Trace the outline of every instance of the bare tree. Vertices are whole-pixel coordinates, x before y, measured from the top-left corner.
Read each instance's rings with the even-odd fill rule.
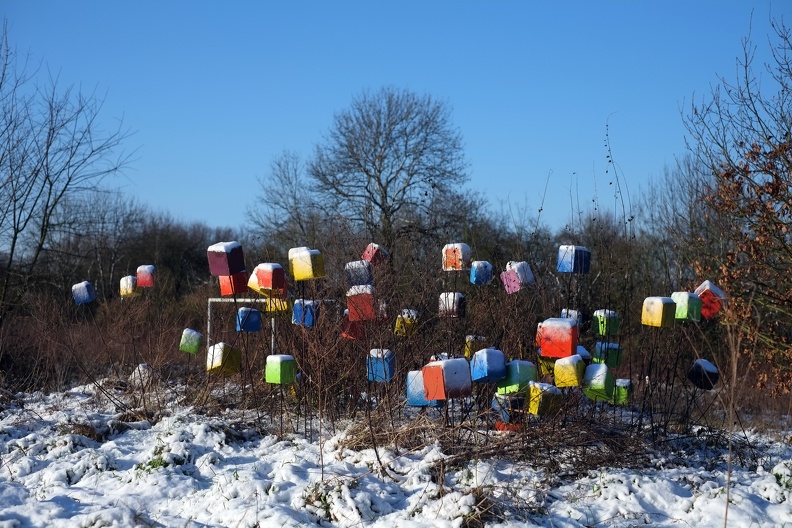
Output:
[[[773,21],[775,36],[768,39],[772,54],[772,61],[757,69],[754,64],[755,48],[749,37],[743,41],[743,53],[737,62],[738,77],[733,81],[723,78],[707,97],[692,107],[686,121],[692,152],[711,174],[711,181],[703,196],[703,202],[719,215],[723,223],[724,251],[708,267],[730,296],[733,324],[743,330],[743,345],[752,357],[771,357],[775,366],[771,375],[786,389],[792,388],[792,376],[788,375],[792,362],[792,279],[792,132],[792,32],[783,22]]]
[[[125,155],[116,153],[127,134],[121,127],[108,131],[100,129],[99,118],[102,102],[93,94],[86,95],[72,87],[61,89],[56,78],[49,78],[44,84],[36,81],[37,72],[29,73],[27,63],[19,59],[9,44],[5,25],[0,40],[0,167],[0,254],[3,260],[0,270],[0,322],[17,301],[17,295],[30,284],[42,254],[58,226],[56,220],[60,205],[70,197],[98,186],[104,178],[118,171],[128,159]]]
[[[338,213],[364,227],[371,236],[387,246],[393,247],[398,239],[414,230],[418,222],[425,225],[432,222],[415,220],[432,218],[432,208],[454,196],[467,179],[461,134],[451,125],[449,106],[427,95],[419,95],[407,90],[386,87],[375,93],[366,92],[354,99],[350,108],[338,113],[323,144],[318,145],[308,167],[308,174],[316,184],[316,193]]]
[[[322,209],[305,175],[305,164],[298,153],[285,150],[271,161],[268,174],[258,179],[259,191],[256,202],[247,208],[251,223],[261,231],[266,238],[266,242],[282,249],[312,243],[318,238],[324,220],[327,215]]]
[[[661,179],[650,184],[643,194],[639,206],[639,229],[640,239],[648,243],[646,249],[651,268],[646,271],[662,283],[663,290],[695,287],[700,282],[702,274],[715,279],[709,275],[718,269],[730,242],[726,236],[728,219],[707,204],[707,197],[714,182],[711,170],[696,157],[688,155],[676,161],[674,165],[666,168]]]

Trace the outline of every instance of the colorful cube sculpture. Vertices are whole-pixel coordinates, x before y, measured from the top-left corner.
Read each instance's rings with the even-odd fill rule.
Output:
[[[137,286],[140,288],[154,287],[154,282],[155,266],[151,265],[142,265],[137,268],[136,272]]]
[[[642,324],[646,326],[657,327],[663,328],[672,326],[675,320],[676,306],[672,298],[668,297],[659,297],[647,297],[644,301],[642,311]]]
[[[314,326],[319,314],[320,303],[312,300],[301,299],[297,299],[294,303],[292,315],[292,323],[295,325],[301,326],[309,328]]]
[[[214,276],[230,276],[245,270],[244,257],[241,244],[235,240],[230,242],[219,242],[208,247],[207,254],[210,272]]]
[[[556,412],[560,409],[562,401],[562,393],[557,387],[550,384],[538,382],[529,382],[528,393],[528,413],[537,416],[542,416]]]
[[[582,313],[578,310],[565,308],[561,310],[560,318],[565,319],[575,319],[577,322],[579,328],[582,324]]]
[[[554,375],[555,363],[558,358],[550,358],[543,356],[541,348],[537,349],[538,359],[538,372],[539,376],[543,378],[550,375]]]
[[[521,414],[523,410],[524,406],[525,397],[521,395],[507,395],[495,394],[491,402],[491,407],[495,414],[498,421],[508,423],[520,422]]]
[[[249,277],[247,271],[243,270],[230,276],[224,276],[222,275],[218,277],[221,296],[237,296],[245,293],[250,290],[247,285]]]
[[[688,292],[673,292],[671,298],[675,303],[675,320],[685,322],[699,322],[701,318],[702,306],[702,300],[697,294]]]
[[[363,259],[363,260],[354,261],[350,262],[345,265],[345,273],[349,287],[365,285],[370,285],[373,283],[372,264],[367,260]]]
[[[288,270],[290,275],[294,276],[294,266],[293,261],[295,257],[304,253],[305,252],[309,252],[310,248],[306,246],[301,246],[295,247],[289,249],[287,254],[288,264]]]
[[[430,362],[422,368],[425,400],[444,400],[469,396],[472,392],[472,382],[468,362],[463,357]]]
[[[617,368],[621,365],[622,357],[622,349],[619,344],[610,342],[597,342],[595,346],[595,351],[593,357],[593,362],[605,364],[610,368]]]
[[[485,285],[490,283],[492,279],[492,265],[486,261],[474,261],[471,263],[470,276],[470,283],[476,285]]]
[[[584,373],[583,386],[583,391],[587,398],[594,401],[612,401],[614,392],[615,380],[613,375],[605,364],[599,364],[593,363],[586,368]]]
[[[276,354],[267,356],[265,367],[265,382],[269,383],[282,385],[295,383],[297,378],[297,366],[295,358],[290,355],[280,355]]]
[[[694,293],[698,295],[702,302],[701,314],[704,318],[709,319],[715,316],[721,309],[724,305],[726,300],[726,296],[724,292],[709,280],[705,280],[702,284],[697,287]]]
[[[528,383],[537,380],[537,368],[532,362],[525,360],[513,360],[506,363],[506,370],[505,377],[501,381],[497,382],[497,394],[510,394],[527,393],[528,389]]]
[[[547,358],[556,358],[567,357],[575,353],[578,345],[578,325],[576,319],[564,318],[550,318],[538,324],[536,339],[537,346],[541,348],[543,356]]]
[[[705,359],[697,359],[687,374],[687,378],[698,388],[704,390],[712,390],[719,380],[719,372],[716,366],[707,360]]]
[[[353,286],[346,293],[349,318],[350,322],[361,321],[372,321],[377,319],[379,315],[378,307],[374,298],[374,288],[370,285],[363,285],[361,286]]]
[[[388,260],[389,254],[388,250],[375,243],[369,243],[362,254],[361,259],[370,262],[372,266],[376,267],[384,263]]]
[[[442,317],[461,318],[465,317],[466,309],[466,301],[464,295],[459,292],[444,292],[440,294],[439,303],[439,316]]]
[[[406,389],[407,405],[414,407],[439,407],[443,405],[443,401],[439,400],[427,400],[425,394],[422,370],[408,371],[406,382]]]
[[[520,283],[519,278],[516,272],[512,270],[508,270],[510,271],[505,271],[500,274],[500,279],[507,294],[512,294],[520,291],[523,287]]]
[[[486,338],[484,336],[472,335],[466,335],[465,339],[465,343],[464,347],[463,352],[464,357],[469,360],[472,358],[474,352],[484,347],[484,343],[486,342]]]
[[[620,405],[626,405],[631,402],[633,394],[633,385],[630,379],[615,379],[613,403]]]
[[[400,336],[409,337],[415,334],[418,326],[418,314],[417,310],[409,309],[403,309],[399,314],[396,319],[394,334]]]
[[[371,349],[367,361],[367,373],[369,381],[378,382],[390,382],[394,376],[396,368],[395,361],[395,355],[393,351],[389,349]]]
[[[315,280],[325,276],[324,260],[323,256],[319,250],[306,247],[291,248],[288,253],[290,272],[295,281]]]
[[[289,313],[292,309],[291,303],[286,299],[281,299],[269,297],[265,299],[265,301],[263,304],[263,310],[270,316]]]
[[[95,300],[96,296],[95,288],[90,281],[83,281],[72,286],[72,294],[74,301],[77,305],[86,304]]]
[[[120,283],[120,296],[123,298],[132,298],[137,297],[141,295],[141,291],[137,286],[137,281],[136,276],[129,275],[121,278]]]
[[[620,319],[618,314],[616,311],[608,309],[597,309],[593,315],[594,322],[593,320],[594,333],[599,336],[613,336],[618,335],[620,328]]]
[[[534,277],[531,269],[527,262],[521,261],[509,261],[506,266],[506,270],[500,274],[500,278],[505,290],[507,294],[512,294],[534,284]]]
[[[583,378],[586,366],[582,357],[577,354],[564,358],[560,358],[555,361],[554,370],[554,382],[556,386],[560,388],[567,387],[578,387],[582,385]]]
[[[254,269],[248,281],[248,287],[252,290],[267,297],[277,299],[286,299],[288,291],[285,270],[279,263],[260,263]]]
[[[238,310],[236,320],[236,330],[239,332],[257,332],[261,331],[262,323],[261,312],[256,309],[248,307],[240,307]]]
[[[473,382],[482,383],[493,383],[504,379],[506,375],[506,359],[503,352],[494,348],[485,348],[476,352],[473,356],[470,363],[471,377]]]
[[[573,245],[561,245],[558,250],[557,271],[561,273],[586,274],[590,272],[590,267],[591,253],[586,247]]]
[[[361,340],[364,336],[364,327],[362,322],[358,321],[349,321],[348,308],[344,313],[341,324],[341,337],[346,339],[355,340]]]
[[[221,342],[209,348],[207,356],[207,371],[219,373],[225,376],[231,376],[240,372],[242,360],[242,354],[240,350],[235,348],[228,344]]]
[[[471,259],[471,251],[469,246],[464,243],[454,243],[450,244],[446,244],[442,251],[442,269],[445,271],[454,271],[465,270],[470,267]]]
[[[516,272],[521,285],[525,287],[534,285],[535,281],[530,265],[525,261],[508,261],[506,265],[506,270]]]
[[[184,328],[180,341],[179,349],[180,351],[195,355],[199,352],[203,345],[203,334],[190,328]]]

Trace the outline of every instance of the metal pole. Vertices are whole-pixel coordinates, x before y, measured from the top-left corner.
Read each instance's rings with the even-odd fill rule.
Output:
[[[276,321],[274,317],[272,317],[271,320],[271,354],[275,354],[276,353],[275,349],[276,345]]]
[[[212,313],[212,299],[209,299],[208,302],[207,325],[207,332],[206,341],[207,353],[208,353],[210,346],[211,335]]]

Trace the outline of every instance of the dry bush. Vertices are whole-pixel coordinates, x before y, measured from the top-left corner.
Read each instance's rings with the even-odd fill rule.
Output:
[[[451,232],[424,239],[407,237],[385,264],[374,268],[375,297],[387,305],[387,317],[364,323],[356,340],[343,336],[343,312],[347,305],[344,264],[358,259],[370,239],[341,221],[330,224],[319,242],[310,239],[303,243],[322,250],[327,274],[323,279],[290,284],[290,297],[320,301],[320,313],[311,329],[291,323],[291,314],[264,314],[261,332],[237,332],[236,315],[241,306],[260,307],[252,291],[213,306],[212,332],[205,336],[209,344],[225,342],[243,351],[242,372],[231,379],[205,372],[203,352],[194,357],[178,351],[180,335],[185,326],[204,332],[207,327],[207,298],[219,296],[217,279],[210,277],[178,297],[173,286],[145,289],[139,298],[108,300],[81,306],[42,295],[15,325],[3,325],[1,366],[20,388],[58,388],[110,378],[105,389],[121,410],[161,411],[171,400],[165,389],[180,391],[182,403],[193,404],[202,412],[221,414],[228,408],[248,413],[260,432],[299,432],[311,438],[317,433],[336,432],[351,419],[359,423],[348,434],[350,445],[410,449],[438,441],[452,458],[475,452],[490,457],[501,450],[507,456],[534,461],[534,456],[551,460],[560,448],[556,437],[570,443],[574,431],[592,435],[575,452],[575,442],[567,448],[582,466],[607,462],[622,448],[631,453],[646,425],[657,439],[723,414],[720,401],[692,392],[684,376],[693,358],[710,353],[711,339],[719,337],[716,324],[658,330],[643,328],[638,315],[645,296],[661,294],[644,241],[631,237],[619,221],[606,216],[588,219],[579,231],[566,230],[553,240],[541,235],[519,239],[472,227],[467,234],[501,240],[505,247],[483,243],[481,252],[474,246],[474,259],[490,258],[495,278],[490,285],[471,285],[468,272],[443,272],[440,267],[442,244],[466,239]],[[624,349],[624,359],[615,376],[632,379],[636,386],[635,405],[618,413],[606,404],[590,405],[574,390],[557,416],[526,420],[521,434],[510,436],[490,431],[494,421],[489,409],[494,386],[476,386],[474,397],[448,405],[448,410],[419,413],[404,408],[405,377],[440,353],[462,356],[466,334],[485,337],[477,348],[496,347],[510,359],[538,360],[535,338],[537,322],[559,315],[564,307],[582,312],[581,344],[591,351],[597,340],[590,326],[592,311],[601,308],[617,309],[622,318],[622,331],[615,339]],[[273,352],[295,356],[301,377],[295,386],[277,387],[262,381],[266,357]],[[592,272],[586,276],[555,273],[558,243],[585,245],[592,250]],[[513,295],[506,294],[496,277],[509,260],[527,260],[536,275],[536,285]],[[392,349],[396,357],[396,372],[391,383],[373,383],[367,379],[366,362],[370,349]],[[246,249],[248,270],[265,261],[287,265],[287,248],[251,244]],[[439,294],[458,290],[467,298],[465,317],[439,317]],[[419,331],[408,337],[394,335],[395,318],[405,307],[419,311]],[[128,378],[144,362],[156,377],[152,384],[136,384]],[[16,347],[29,353],[9,355]],[[274,347],[270,316],[275,322]],[[168,286],[168,273],[159,278]],[[639,383],[649,375],[649,385]]]

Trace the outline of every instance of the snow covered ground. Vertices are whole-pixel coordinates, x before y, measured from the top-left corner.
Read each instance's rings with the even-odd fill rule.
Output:
[[[380,527],[457,526],[536,526],[559,527],[600,526],[723,526],[727,500],[727,457],[723,451],[654,457],[653,462],[641,470],[606,467],[569,480],[523,462],[474,458],[438,474],[437,462],[445,457],[438,443],[398,453],[384,449],[355,451],[345,446],[345,433],[326,438],[322,445],[299,436],[260,435],[232,425],[232,410],[210,417],[174,403],[155,423],[122,415],[90,385],[55,394],[26,394],[0,399],[0,527],[45,526],[170,526],[191,527],[216,526],[373,526]],[[792,450],[788,444],[754,434],[750,435],[752,462],[732,467],[727,525],[737,527],[792,526]],[[380,472],[376,454],[389,468]]]

